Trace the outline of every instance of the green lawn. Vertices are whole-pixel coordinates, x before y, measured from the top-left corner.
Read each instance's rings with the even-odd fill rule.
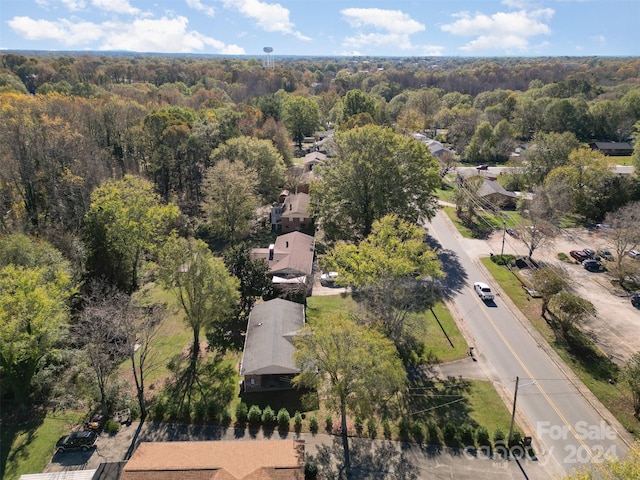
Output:
[[[615,375],[615,368],[607,358],[599,352],[595,346],[591,346],[594,353],[590,358],[584,359],[574,353],[565,342],[559,341],[554,332],[541,316],[541,299],[530,299],[521,287],[521,283],[517,276],[504,267],[496,265],[490,259],[484,258],[483,263],[504,291],[529,320],[536,329],[580,379],[629,432],[640,438],[640,422],[633,415],[633,405],[630,393],[624,384],[617,382],[613,385],[609,383],[609,378]]]
[[[503,210],[496,214],[488,211],[478,211],[472,224],[465,225],[457,215],[455,207],[445,206],[442,208],[454,224],[462,236],[466,238],[485,238],[495,230],[501,230],[506,227],[509,228],[515,228],[523,224],[523,220],[519,212],[514,210]]]
[[[0,438],[3,451],[1,457],[0,471],[4,471],[1,477],[5,480],[15,480],[23,474],[42,472],[54,453],[55,442],[84,420],[83,414],[75,412],[49,412],[41,422],[25,423],[17,426],[4,424],[4,419],[2,425]],[[9,446],[8,452],[3,450]]]

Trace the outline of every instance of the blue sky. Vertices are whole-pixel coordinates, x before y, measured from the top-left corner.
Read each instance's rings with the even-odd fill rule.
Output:
[[[262,56],[263,47],[272,46],[274,55],[303,55],[326,56],[351,55],[410,56],[598,56],[640,55],[640,0],[280,0],[0,0],[0,48],[16,50],[119,50],[140,52],[224,54]]]

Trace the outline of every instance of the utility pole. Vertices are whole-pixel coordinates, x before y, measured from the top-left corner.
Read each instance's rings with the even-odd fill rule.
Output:
[[[506,232],[506,221],[503,217],[503,237],[502,242],[501,257],[504,253],[504,249]]]
[[[507,448],[510,448],[511,438],[512,438],[515,416],[516,410],[516,406],[518,390],[519,381],[519,377],[516,377],[514,396],[512,414],[509,432],[507,440]]]

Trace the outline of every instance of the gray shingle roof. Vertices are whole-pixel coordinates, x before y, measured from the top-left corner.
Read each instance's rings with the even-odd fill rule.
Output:
[[[294,374],[300,372],[293,360],[294,347],[293,338],[297,331],[304,327],[304,305],[281,299],[274,299],[254,306],[251,312],[248,324],[243,355],[241,375]]]
[[[251,250],[251,258],[262,258],[268,261],[270,274],[286,277],[306,275],[311,275],[313,268],[313,263],[315,244],[315,238],[300,232],[292,232],[277,237],[274,244],[273,259],[269,261],[269,248],[255,248]]]

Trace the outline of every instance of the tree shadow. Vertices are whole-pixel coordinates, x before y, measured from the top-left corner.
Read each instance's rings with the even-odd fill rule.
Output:
[[[45,416],[44,410],[31,409],[20,413],[11,407],[6,400],[2,400],[3,406],[0,418],[0,478],[5,478],[7,464],[12,463],[21,459],[25,459],[29,456],[28,448],[31,443],[36,437],[36,432],[44,420]],[[14,445],[15,440],[20,436],[24,436],[19,445]]]
[[[423,367],[417,367],[408,372],[409,387],[408,393],[404,398],[406,411],[411,413],[410,421],[420,421],[425,425],[429,422],[434,422],[440,426],[444,425],[448,422],[458,425],[466,423],[476,428],[477,424],[470,415],[472,411],[468,397],[471,391],[471,383],[468,379],[450,376],[443,380],[436,377],[431,369]]]
[[[391,478],[401,480],[414,480],[418,478],[417,469],[409,460],[406,453],[398,449],[395,443],[388,441],[374,441],[362,438],[350,438],[351,468],[351,480],[383,480]],[[341,478],[345,474],[343,465],[344,455],[341,437],[335,436],[330,445],[325,444],[318,446],[317,456],[308,455],[307,459],[314,462],[318,468],[318,478]]]
[[[460,293],[467,283],[468,276],[456,253],[448,249],[444,249],[440,243],[431,236],[427,236],[426,241],[432,249],[438,252],[438,257],[442,266],[443,278],[435,280],[435,289],[443,298],[448,300],[452,298],[455,294]]]

